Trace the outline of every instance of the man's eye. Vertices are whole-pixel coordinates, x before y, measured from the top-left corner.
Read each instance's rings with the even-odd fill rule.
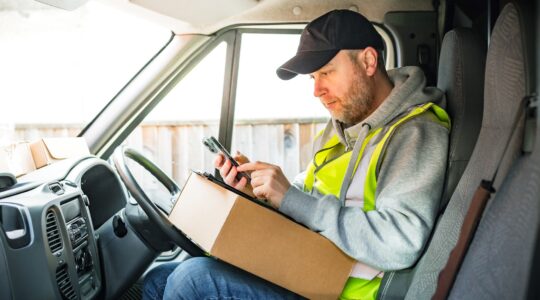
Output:
[[[326,70],[328,71],[321,72],[320,76],[321,74],[321,76],[325,76],[325,77],[329,75],[334,71],[332,70]]]

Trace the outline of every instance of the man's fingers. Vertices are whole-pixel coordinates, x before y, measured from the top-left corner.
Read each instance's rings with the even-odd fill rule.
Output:
[[[222,167],[224,160],[224,156],[220,153],[216,155],[214,159],[214,167],[218,169]]]
[[[247,183],[247,179],[245,177],[241,177],[240,181],[234,186],[237,190],[242,190],[246,187]]]
[[[263,193],[263,189],[260,187],[253,187],[253,193],[257,198],[261,199],[265,199],[266,197],[267,196]]]
[[[235,160],[240,164],[244,164],[249,162],[249,159],[244,155],[238,151],[237,151],[235,156],[234,157]]]
[[[260,162],[248,162],[243,164],[238,167],[238,171],[242,172],[246,171],[250,172],[258,170],[266,169],[270,168],[274,168],[275,166],[271,164]]]
[[[254,171],[251,175],[251,182],[250,182],[253,187],[258,187],[269,181],[269,178],[259,171],[255,172]]]
[[[232,185],[233,185],[236,180],[236,176],[238,172],[237,171],[235,167],[231,167],[228,173],[226,176],[225,181],[226,179],[227,184]]]
[[[230,171],[232,164],[227,160],[226,159],[222,165],[219,170],[221,177],[225,179]]]

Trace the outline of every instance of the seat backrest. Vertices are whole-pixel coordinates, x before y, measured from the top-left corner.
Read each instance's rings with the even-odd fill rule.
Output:
[[[445,207],[468,163],[479,133],[482,120],[484,93],[484,77],[486,53],[485,43],[479,34],[468,28],[457,28],[450,31],[444,36],[439,61],[438,80],[437,87],[445,92],[447,105],[446,109],[451,118],[452,126],[450,137],[448,160],[448,165],[441,203],[441,207]]]
[[[431,241],[424,255],[419,261],[407,295],[405,299],[429,299],[434,293],[439,273],[446,263],[450,252],[455,245],[463,222],[464,216],[469,207],[471,198],[482,179],[490,179],[494,172],[505,148],[507,138],[511,133],[515,114],[520,108],[520,103],[526,92],[525,83],[525,67],[523,51],[523,41],[520,31],[520,21],[515,4],[510,3],[502,10],[494,28],[487,54],[485,77],[485,86],[484,109],[482,125],[478,139],[470,160],[451,198],[445,211],[436,227]],[[509,145],[508,152],[501,164],[499,170],[499,176],[495,183],[495,187],[500,186],[502,179],[520,152],[522,135],[516,134]],[[491,272],[491,270],[484,268],[480,272]],[[476,279],[472,285],[470,280],[468,287],[476,285]],[[467,294],[464,298],[473,298]]]
[[[437,87],[446,93],[446,109],[451,118],[452,128],[450,135],[448,166],[441,204],[443,208],[454,189],[468,162],[480,130],[483,102],[484,77],[486,49],[484,40],[469,28],[457,28],[446,33],[441,46]],[[386,272],[377,299],[384,299],[403,298],[412,277],[414,270],[409,269],[395,272]]]
[[[535,147],[531,153],[523,153],[513,162],[506,178],[501,178],[502,181],[486,209],[457,277],[449,298],[456,299],[526,299],[529,280],[539,219],[540,171],[540,147]],[[531,82],[535,82],[534,73],[527,69],[534,54],[529,51],[534,36],[528,33],[534,25],[530,15],[530,10],[522,4],[506,6],[501,15],[505,17],[497,24],[492,37],[490,48],[495,48],[492,55],[488,57],[488,66],[486,72],[491,72],[490,84],[485,94],[496,98],[498,93],[515,97],[524,92],[529,96],[533,90]],[[516,134],[514,147],[521,146],[519,140],[523,130]],[[536,130],[536,142],[540,131]],[[513,100],[508,105],[516,106]],[[514,110],[507,106],[502,109]],[[514,83],[505,83],[510,80]]]

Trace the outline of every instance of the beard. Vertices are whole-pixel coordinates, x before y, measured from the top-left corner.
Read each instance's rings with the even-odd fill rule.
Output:
[[[348,126],[354,125],[360,122],[366,118],[371,114],[374,100],[373,95],[373,86],[369,84],[368,77],[364,74],[361,66],[355,63],[354,78],[349,89],[345,95],[341,100],[342,110],[336,113],[333,117]]]

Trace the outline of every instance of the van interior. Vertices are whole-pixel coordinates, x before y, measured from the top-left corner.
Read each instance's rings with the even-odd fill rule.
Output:
[[[288,83],[277,80],[275,69],[296,51],[301,31],[309,21],[333,9],[348,9],[362,13],[373,23],[385,42],[384,58],[386,69],[415,65],[423,69],[428,85],[440,88],[446,94],[446,109],[452,120],[447,172],[438,220],[419,260],[409,269],[385,272],[377,299],[431,299],[440,285],[440,273],[453,263],[456,267],[443,298],[460,299],[539,299],[540,289],[536,283],[540,275],[540,250],[538,231],[540,204],[540,154],[537,109],[539,22],[540,11],[536,1],[460,0],[426,0],[404,1],[382,0],[246,0],[213,1],[205,0],[26,0],[17,5],[48,10],[65,19],[97,4],[111,8],[110,19],[122,14],[166,29],[159,46],[148,52],[143,63],[99,69],[99,77],[123,68],[132,72],[109,96],[87,100],[103,104],[79,127],[69,127],[53,97],[42,97],[24,110],[45,106],[57,115],[49,128],[40,123],[13,124],[10,145],[33,138],[45,139],[54,136],[82,138],[88,147],[87,153],[53,161],[23,174],[0,170],[0,299],[140,299],[145,273],[166,262],[178,262],[204,253],[165,218],[193,168],[213,172],[212,155],[200,141],[213,134],[228,150],[239,150],[256,159],[281,164],[287,177],[301,172],[311,158],[310,141],[329,119],[325,110],[312,98],[310,78],[297,78]],[[52,88],[59,95],[70,89],[84,89],[85,93],[101,87],[91,78],[74,78],[77,86],[61,82]],[[98,34],[89,46],[91,52],[114,51]],[[4,98],[2,110],[18,119],[21,110],[14,110],[17,100]],[[27,76],[23,90],[47,89]],[[130,28],[141,44],[150,43],[133,24]],[[491,197],[484,203],[478,194],[480,186]],[[6,74],[3,90],[17,84]],[[111,32],[119,22],[106,23]],[[27,44],[38,51],[46,45]],[[70,64],[87,59],[79,55]],[[11,55],[25,55],[21,48]],[[2,31],[13,28],[8,22]],[[4,8],[15,5],[7,0]]]

